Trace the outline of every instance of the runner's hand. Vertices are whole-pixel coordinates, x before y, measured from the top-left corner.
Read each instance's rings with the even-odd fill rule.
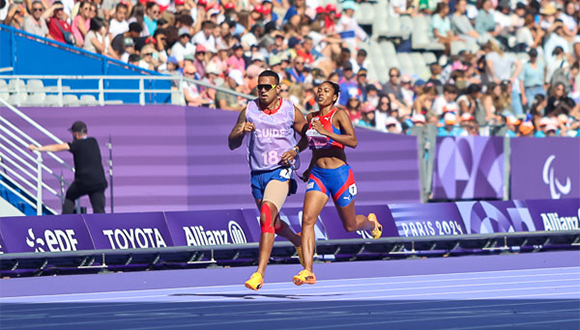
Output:
[[[243,134],[246,134],[254,131],[255,129],[255,125],[253,123],[249,122],[244,122],[242,129]]]
[[[285,152],[284,152],[281,157],[280,164],[287,166],[290,166],[296,155],[296,151],[293,149],[290,150]]]

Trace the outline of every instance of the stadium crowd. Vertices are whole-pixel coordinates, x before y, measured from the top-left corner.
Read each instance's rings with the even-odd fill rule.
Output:
[[[359,4],[351,0],[323,6],[316,0],[146,0],[137,2],[113,0],[74,1],[70,0],[0,0],[0,23],[37,35],[72,45],[147,69],[171,75],[178,75],[249,94],[254,92],[260,71],[270,68],[281,78],[281,95],[291,100],[305,112],[316,110],[316,86],[327,79],[341,86],[339,105],[348,111],[354,123],[393,133],[408,133],[411,127],[436,124],[440,135],[580,136],[580,81],[579,71],[580,49],[580,2],[576,0],[477,0],[389,0],[388,11],[391,16],[431,17],[432,41],[444,44],[444,50],[437,53],[437,61],[429,65],[431,76],[426,79],[394,67],[387,72],[375,72],[376,76],[389,75],[386,84],[367,80],[367,73],[374,68],[366,56],[369,43],[378,41],[370,26],[360,26],[354,16]],[[182,88],[188,105],[213,107],[228,110],[240,110],[246,105],[243,98],[199,86],[191,82],[174,88]],[[463,51],[452,53],[452,42],[462,42],[467,46]],[[404,46],[407,40],[398,40],[399,51],[409,51]],[[515,53],[525,53],[527,60],[521,61]]]

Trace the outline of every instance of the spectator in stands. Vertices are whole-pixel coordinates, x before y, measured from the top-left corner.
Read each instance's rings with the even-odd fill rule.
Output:
[[[54,40],[72,45],[76,44],[75,36],[73,35],[71,26],[67,23],[65,19],[66,15],[61,7],[63,2],[57,1],[53,4],[58,6],[54,11],[48,25],[49,33],[47,37]]]
[[[431,30],[433,34],[437,41],[445,46],[445,54],[448,55],[450,54],[451,43],[461,39],[455,36],[451,28],[451,24],[450,20],[448,16],[449,12],[449,6],[444,2],[440,2],[437,6],[436,11],[433,15],[431,21]]]
[[[401,87],[399,82],[400,78],[400,70],[394,67],[389,70],[389,80],[386,84],[382,86],[382,92],[390,97],[394,105],[392,108],[399,108],[403,109],[406,107],[403,95],[401,91]]]
[[[538,26],[535,21],[535,16],[532,14],[526,14],[524,21],[524,26],[518,29],[516,33],[517,41],[518,44],[525,44],[528,49],[537,48],[541,45],[542,39],[545,34],[543,29]]]
[[[232,48],[232,54],[228,60],[227,62],[228,66],[228,71],[233,70],[237,70],[243,73],[245,72],[245,62],[243,58],[243,55],[244,51],[242,46],[240,43],[236,43]]]
[[[79,8],[78,14],[74,17],[72,25],[72,31],[75,37],[76,42],[78,47],[83,47],[84,43],[84,38],[90,28],[90,24],[91,6],[90,2],[86,2],[82,1]]]
[[[356,9],[356,2],[352,0],[348,0],[342,3],[342,9],[344,13],[341,17],[336,26],[336,32],[340,34],[344,43],[346,43],[351,49],[357,48],[360,42],[365,42],[368,38],[367,34],[359,25],[354,17],[354,13]]]
[[[552,87],[550,95],[548,99],[544,114],[546,116],[557,116],[562,113],[568,115],[575,106],[575,102],[567,96],[565,86],[563,83],[559,82]]]
[[[521,103],[521,97],[520,84],[516,80],[521,72],[522,68],[522,63],[512,55],[504,53],[497,44],[490,42],[488,43],[489,49],[485,55],[488,73],[491,80],[497,84],[499,84],[505,81],[509,81],[512,88],[510,92],[512,100],[512,105],[511,107],[514,114],[519,115],[523,114],[523,109]]]
[[[461,115],[467,113],[473,116],[475,121],[480,125],[486,125],[486,116],[485,109],[481,102],[481,86],[478,84],[473,84],[468,86],[465,94],[461,96],[457,99],[459,110]]]
[[[353,71],[352,65],[348,62],[342,66],[343,76],[339,83],[341,91],[339,101],[339,105],[346,106],[349,99],[353,97],[358,98],[359,96],[359,91],[357,82],[355,78],[355,74]]]
[[[376,128],[380,130],[386,131],[386,121],[392,112],[391,101],[390,97],[386,95],[382,95],[379,99],[378,104],[375,110],[375,116]]]
[[[201,106],[202,102],[202,98],[200,94],[199,87],[195,83],[188,81],[184,81],[183,85],[183,89],[185,100],[187,105],[192,106]],[[192,65],[188,65],[183,68],[184,77],[194,80],[197,80],[199,77],[196,76],[196,68]]]
[[[140,3],[136,3],[138,4],[134,5],[131,11],[130,17],[128,21],[130,23],[136,22],[137,23],[142,27],[141,31],[140,36],[145,37],[149,36],[151,34],[150,33],[147,26],[144,21],[145,9],[145,7]]]
[[[447,112],[452,112],[457,113],[458,107],[455,101],[458,94],[458,90],[456,86],[448,83],[448,84],[444,85],[444,92],[442,96],[438,96],[434,101],[431,109],[435,116],[441,116]]]
[[[545,67],[543,61],[537,61],[538,53],[536,49],[531,49],[528,53],[529,57],[529,61],[525,62],[519,78],[520,84],[520,89],[524,91],[522,95],[522,104],[527,107],[529,106],[528,102],[533,102],[536,95],[540,94],[545,95],[545,91],[543,86]]]
[[[481,100],[486,112],[486,123],[493,125],[497,124],[500,120],[499,116],[505,108],[511,104],[510,95],[503,92],[501,84],[492,83],[488,85],[487,90],[485,95],[483,95]]]
[[[297,56],[294,60],[292,66],[286,69],[286,78],[292,82],[295,83],[304,83],[306,80],[305,61],[303,57]]]
[[[151,1],[146,3],[145,8],[145,13],[143,16],[143,22],[147,27],[149,35],[153,35],[157,27],[159,18],[161,13],[159,5],[155,2]]]
[[[553,86],[557,82],[561,82],[566,86],[564,87],[569,87],[568,74],[570,66],[562,47],[558,46],[553,49],[552,56],[546,58],[547,67],[545,77],[545,88],[548,89]]]
[[[495,36],[499,35],[495,19],[493,15],[492,2],[489,0],[482,0],[479,9],[474,25],[475,29],[480,36],[486,35],[495,37]],[[486,42],[489,40],[485,40]]]
[[[26,15],[26,8],[20,3],[16,3],[10,5],[5,19],[4,24],[20,30],[23,29],[24,19]]]
[[[554,50],[559,46],[565,54],[570,54],[570,49],[569,42],[566,38],[564,31],[564,25],[560,20],[556,20],[556,21],[550,28],[547,32],[548,37],[544,45],[544,52],[547,62],[551,56],[552,61],[557,56],[553,54]]]
[[[422,86],[416,86],[418,90],[417,96],[413,104],[413,113],[418,114],[425,115],[430,112],[431,107],[432,109],[433,102],[437,96],[437,93],[435,87],[431,82]]]
[[[199,76],[199,77],[203,77],[206,75],[205,64],[206,66],[205,61],[206,49],[203,45],[199,44],[196,47],[195,57],[193,63],[193,65],[196,69]]]
[[[48,34],[48,30],[47,21],[53,15],[55,8],[62,8],[62,5],[57,4],[53,4],[46,12],[44,6],[40,0],[35,0],[31,6],[31,15],[25,16],[23,27],[26,32],[37,35],[45,38]]]
[[[534,127],[533,123],[529,121],[526,121],[521,124],[520,125],[518,131],[518,137],[532,137],[534,133]]]
[[[415,98],[415,92],[413,89],[412,80],[411,75],[407,74],[403,74],[401,78],[401,91],[406,107],[404,108],[409,110],[401,111],[401,116],[407,115],[411,115],[411,111]]]
[[[361,108],[361,118],[353,123],[359,126],[375,128],[376,127],[375,118],[375,113],[373,109],[369,107],[364,107],[366,108]]]
[[[216,108],[226,110],[241,111],[244,107],[238,100],[237,96],[227,93],[221,91],[217,91],[215,97]],[[235,91],[239,90],[244,83],[243,73],[238,70],[234,69],[229,71],[224,83],[225,84],[219,87],[230,89]]]
[[[359,49],[357,52],[356,56],[354,61],[351,61],[351,63],[355,72],[359,72],[362,69],[367,69],[367,71],[370,67],[370,63],[368,59],[367,58],[367,51],[363,49]]]
[[[214,30],[216,26],[214,22],[207,20],[202,23],[201,30],[192,38],[192,43],[196,45],[200,44],[204,46],[207,50],[213,53],[217,52],[216,41],[214,35]]]
[[[399,17],[405,15],[416,16],[416,9],[413,5],[415,1],[411,1],[403,0],[391,0],[388,4],[388,10],[389,16],[394,17]]]
[[[345,108],[349,115],[350,119],[353,123],[357,121],[361,118],[361,103],[359,99],[358,99],[356,95],[350,96],[346,104]]]
[[[188,28],[183,27],[178,31],[179,36],[178,40],[171,49],[171,53],[177,60],[180,68],[184,67],[184,58],[186,55],[190,55],[195,52],[195,48],[190,42],[190,33]]]
[[[107,56],[117,57],[111,47],[111,40],[110,35],[107,30],[104,20],[98,17],[96,17],[90,20],[90,27],[89,31],[85,37],[84,42],[83,49],[92,52]]]
[[[142,26],[134,21],[133,23],[129,24],[129,29],[127,32],[118,35],[114,37],[111,43],[111,47],[116,54],[117,58],[121,59],[124,54],[128,53],[126,47],[134,47],[135,42],[133,41],[138,38],[142,30]]]
[[[55,152],[68,150],[72,153],[74,162],[75,172],[75,177],[73,182],[67,189],[62,211],[63,214],[73,214],[75,207],[75,201],[82,196],[88,195],[93,209],[93,213],[105,213],[105,197],[104,192],[108,185],[105,176],[98,141],[94,138],[88,136],[88,132],[86,124],[81,121],[76,121],[70,129],[73,136],[73,142],[49,145],[38,147],[32,144],[28,146],[31,151],[40,151]]]
[[[469,19],[466,15],[467,7],[467,0],[459,0],[456,6],[456,10],[451,19],[451,25],[452,31],[462,39],[467,40],[474,42],[480,41],[480,35],[474,28]]]
[[[114,36],[127,32],[129,29],[129,24],[126,20],[128,11],[128,6],[124,3],[121,2],[116,5],[113,17],[111,18],[109,28],[109,32]]]

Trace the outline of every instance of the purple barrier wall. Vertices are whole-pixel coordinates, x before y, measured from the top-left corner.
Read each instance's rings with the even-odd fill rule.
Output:
[[[58,216],[48,216],[38,217],[34,216],[24,217],[12,217],[0,218],[0,234],[4,243],[2,252],[9,253],[42,252],[64,251],[93,250],[95,247],[83,218],[81,215],[60,215]]]
[[[580,199],[572,198],[567,199],[555,200],[526,200],[525,202],[532,218],[536,226],[537,230],[551,231],[572,230],[579,230],[580,208]]]
[[[437,143],[434,166],[432,193],[431,199],[449,199],[453,200],[486,198],[497,199],[503,198],[504,155],[503,138],[499,137],[470,137],[437,137]]]
[[[580,198],[580,139],[574,138],[533,138],[511,139],[511,199],[545,199]]]
[[[532,219],[524,201],[480,201],[476,202],[460,202],[456,203],[466,228],[468,234],[481,234],[507,232],[529,232],[539,230],[537,225]]]
[[[173,211],[254,208],[255,204],[250,192],[249,175],[245,146],[231,152],[227,145],[227,137],[237,118],[238,113],[200,108],[187,108],[175,106],[138,106],[125,105],[117,106],[73,108],[22,108],[24,112],[64,141],[71,141],[71,136],[67,129],[76,120],[83,120],[88,124],[89,135],[94,136],[100,143],[104,167],[108,159],[107,139],[112,136],[114,159],[114,174],[115,212]],[[359,143],[358,148],[347,150],[347,157],[353,168],[359,189],[358,204],[385,204],[389,202],[420,202],[420,188],[416,137],[385,134],[357,128]],[[43,144],[53,143],[6,108],[0,108],[0,114]],[[305,185],[300,181],[298,194],[287,199],[286,207],[302,207]],[[60,212],[60,201],[45,194],[49,206]],[[302,152],[302,172],[309,163],[310,151]],[[72,164],[72,156],[67,152],[60,152],[60,156]],[[48,165],[58,169],[54,161],[45,155],[44,158]],[[52,186],[58,186],[57,179],[44,175]],[[92,211],[87,198],[83,196],[82,204]],[[65,172],[66,181],[72,181],[72,173]],[[107,213],[110,209],[109,192],[107,191]]]
[[[455,203],[436,203],[432,204],[399,204],[389,205],[393,217],[400,237],[437,236],[462,235],[467,233],[464,226],[462,220]]]
[[[239,244],[258,242],[260,235],[257,210],[253,209],[233,210],[107,214],[70,215],[38,217],[26,217],[0,218],[0,239],[3,253],[87,250],[102,249],[154,248],[169,246],[189,246]],[[545,200],[470,202],[424,204],[357,205],[357,214],[375,213],[384,228],[384,237],[412,237],[519,232],[579,230],[580,199],[565,199],[559,201]],[[323,209],[317,222],[315,231],[317,240],[372,238],[367,231],[346,232],[334,207],[330,206]],[[301,229],[301,208],[285,208],[280,216],[298,233]]]
[[[110,214],[85,214],[83,216],[91,234],[96,249],[119,249],[156,248],[166,247],[174,245],[162,211],[152,213],[132,213]]]

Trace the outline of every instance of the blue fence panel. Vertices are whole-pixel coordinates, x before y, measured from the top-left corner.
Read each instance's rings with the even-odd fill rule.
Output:
[[[8,26],[0,25],[0,67],[14,67],[11,74],[18,75],[115,75],[119,76],[128,75],[140,75],[161,76],[157,72],[145,70],[138,67],[75,47],[70,46],[50,39],[42,38]],[[145,103],[170,103],[171,81],[156,81],[146,80],[144,89],[167,89],[168,93],[152,94],[146,94]],[[138,89],[140,83],[136,80],[105,80],[104,89]],[[73,89],[98,89],[98,80],[67,80],[63,82],[63,86],[69,86]],[[139,103],[139,95],[128,93],[111,93],[106,95],[105,100],[120,100],[126,103]],[[95,92],[94,96],[99,97]]]

